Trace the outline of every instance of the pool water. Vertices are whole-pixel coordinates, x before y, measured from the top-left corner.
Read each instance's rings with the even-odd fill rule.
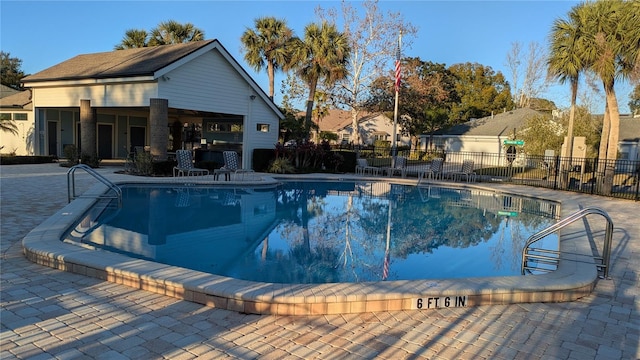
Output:
[[[520,275],[521,252],[528,236],[556,222],[560,211],[558,203],[472,188],[450,188],[439,186],[419,186],[381,182],[346,181],[336,182],[301,182],[284,182],[274,187],[244,188],[162,185],[123,185],[123,205],[120,209],[103,201],[99,202],[69,231],[65,241],[162,263],[245,280],[276,283],[323,283],[458,278]],[[554,234],[535,244],[539,248],[558,250],[558,239]]]

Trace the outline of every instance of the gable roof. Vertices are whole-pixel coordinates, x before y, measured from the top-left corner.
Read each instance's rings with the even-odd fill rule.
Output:
[[[630,115],[621,115],[619,129],[620,129],[619,136],[619,141],[632,142],[640,142],[640,118],[635,118]]]
[[[18,91],[12,95],[6,96],[0,99],[0,108],[5,109],[13,109],[30,110],[32,109],[31,90],[27,90],[25,91]]]
[[[216,48],[220,53],[271,109],[282,119],[284,116],[273,101],[237,61],[229,53],[217,39],[175,44],[131,49],[117,50],[106,52],[79,55],[70,59],[22,79],[27,86],[32,86],[42,82],[57,81],[68,81],[94,79],[108,79],[150,76],[157,78],[161,76],[172,68],[180,65],[181,60],[196,56]]]
[[[318,121],[314,120],[314,122],[317,122],[320,131],[338,132],[344,130],[352,125],[352,116],[350,111],[338,109],[330,109],[327,115]],[[358,123],[365,121],[375,118],[382,115],[382,114],[369,113],[365,112],[360,112],[360,115],[358,119]]]
[[[88,79],[99,79],[138,76],[152,76],[157,71],[210,44],[216,40],[205,40],[178,44],[119,50],[107,52],[78,55],[70,59],[22,79],[23,82],[31,82]]]
[[[8,86],[1,84],[0,85],[0,98],[2,98],[15,94],[19,92],[19,90],[14,89]]]
[[[526,120],[534,116],[545,115],[545,113],[527,108],[521,108],[495,115],[473,120],[460,124],[454,126],[450,128],[436,131],[433,135],[453,135],[476,136],[507,136],[512,134],[514,128],[521,129],[524,127]]]

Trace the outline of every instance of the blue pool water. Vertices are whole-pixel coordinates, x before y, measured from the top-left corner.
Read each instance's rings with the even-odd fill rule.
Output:
[[[123,208],[99,202],[68,233],[66,241],[175,266],[247,280],[278,283],[316,283],[427,279],[520,275],[521,251],[529,235],[556,222],[560,209],[557,203],[472,188],[450,188],[439,186],[417,186],[380,182],[343,181],[339,182],[287,182],[271,187],[244,188],[152,185],[123,185]],[[535,247],[558,250],[558,238],[551,235]]]

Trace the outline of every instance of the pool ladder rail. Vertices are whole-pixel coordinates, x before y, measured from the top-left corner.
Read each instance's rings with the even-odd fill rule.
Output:
[[[122,190],[115,184],[100,174],[90,167],[84,164],[79,164],[70,168],[67,172],[68,198],[68,202],[78,198],[114,199],[117,199],[119,209],[122,205]],[[85,196],[76,194],[75,181],[75,172],[79,169],[83,170],[105,185],[109,191],[101,195]]]
[[[530,236],[525,245],[522,252],[521,273],[524,275],[532,270],[545,271],[553,271],[548,269],[537,267],[528,266],[529,259],[541,264],[557,266],[562,252],[558,251],[543,249],[531,248],[530,245],[555,232],[591,214],[597,214],[602,216],[607,220],[602,256],[594,256],[595,260],[601,262],[597,266],[603,270],[603,275],[599,278],[609,279],[611,249],[611,245],[613,230],[613,223],[609,215],[602,209],[595,207],[587,207],[574,213],[554,224]]]

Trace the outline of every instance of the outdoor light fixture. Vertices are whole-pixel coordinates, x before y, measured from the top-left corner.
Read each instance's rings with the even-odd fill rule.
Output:
[[[256,95],[250,95],[250,99],[253,100],[257,99],[256,98]]]

